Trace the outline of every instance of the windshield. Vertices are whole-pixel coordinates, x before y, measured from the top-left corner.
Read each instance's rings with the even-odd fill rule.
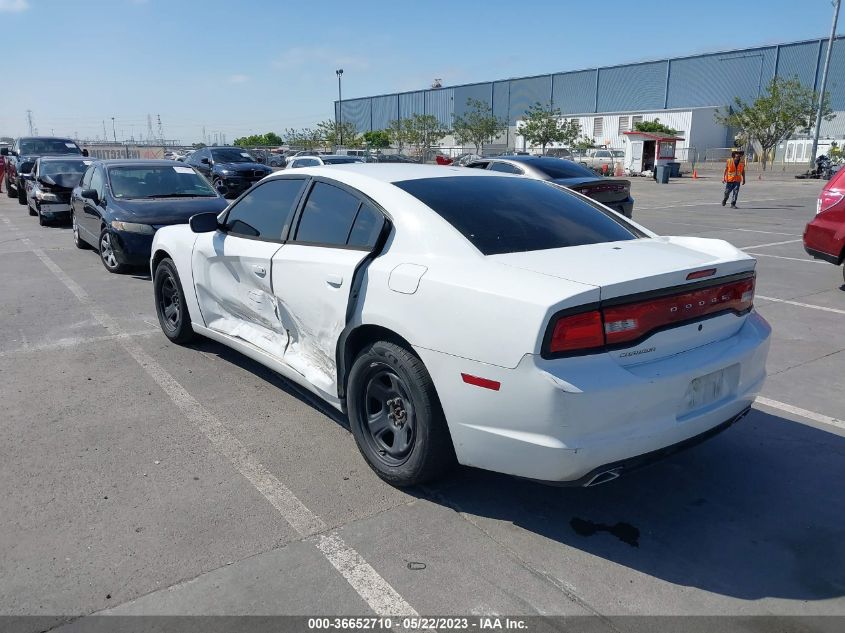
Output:
[[[393,183],[398,187],[420,200],[446,220],[481,252],[486,255],[539,250],[634,239],[640,235],[634,228],[561,187],[539,180],[505,177],[465,176],[416,179]]]
[[[39,176],[54,176],[64,174],[76,175],[81,176],[92,161],[74,160],[64,160],[58,161],[54,160],[46,161],[42,160],[40,164],[39,171]]]
[[[576,163],[562,159],[547,157],[549,158],[540,158],[527,163],[531,165],[548,176],[552,179],[580,178],[587,177],[595,178],[596,174],[587,168]]]
[[[248,152],[236,149],[224,148],[226,149],[214,149],[210,151],[215,162],[230,163],[251,163],[256,162],[255,158]]]
[[[20,142],[20,151],[21,155],[71,154],[81,154],[81,150],[73,141],[62,139],[22,139]]]
[[[162,166],[114,167],[109,170],[109,177],[113,195],[117,198],[194,197],[216,197],[217,194],[207,181],[190,167],[179,165],[173,166]]]

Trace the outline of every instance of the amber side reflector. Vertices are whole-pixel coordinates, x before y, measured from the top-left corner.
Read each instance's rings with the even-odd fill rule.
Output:
[[[687,280],[691,280],[703,278],[713,276],[716,272],[717,269],[713,268],[693,272],[689,273],[686,277]]]
[[[499,391],[500,387],[500,382],[464,373],[461,373],[462,378],[465,383],[477,386],[495,391]]]

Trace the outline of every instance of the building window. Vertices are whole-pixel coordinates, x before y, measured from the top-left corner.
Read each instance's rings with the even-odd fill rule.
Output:
[[[633,115],[631,118],[631,128],[632,130],[636,130],[636,124],[638,123],[642,123],[643,119],[643,115]]]
[[[593,123],[593,137],[598,139],[603,136],[603,117],[595,117]]]
[[[626,116],[619,116],[618,134],[622,134],[626,132],[630,131],[629,122],[629,118],[626,114]]]

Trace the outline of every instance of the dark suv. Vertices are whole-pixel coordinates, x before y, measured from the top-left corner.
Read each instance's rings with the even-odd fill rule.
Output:
[[[238,147],[208,147],[197,150],[184,161],[195,168],[207,178],[221,195],[228,198],[236,197],[267,175],[273,172],[271,168],[261,163],[247,151]]]
[[[66,138],[54,137],[33,137],[19,137],[11,148],[0,148],[0,155],[8,157],[6,168],[5,183],[8,197],[17,197],[20,204],[27,205],[25,181],[29,175],[37,159],[42,156],[73,155],[88,156],[87,150],[81,150],[75,141]]]

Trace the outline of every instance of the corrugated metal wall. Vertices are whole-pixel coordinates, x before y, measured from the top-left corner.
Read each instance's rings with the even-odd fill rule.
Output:
[[[477,99],[491,105],[495,114],[514,124],[534,102],[551,103],[564,114],[580,114],[594,112],[626,112],[730,105],[736,96],[752,101],[776,73],[783,77],[797,75],[804,84],[815,87],[820,80],[820,65],[826,48],[826,40],[814,40],[636,64],[482,83],[353,100],[343,101],[343,120],[353,121],[360,131],[382,128],[397,116],[404,118],[414,113],[432,113],[443,125],[450,126],[454,115],[465,113],[467,99]],[[828,85],[834,111],[845,111],[845,38],[839,37],[834,46]],[[845,116],[842,120],[827,128],[838,129],[845,124]]]
[[[553,90],[552,98],[554,107],[559,108],[563,114],[572,113],[595,112],[596,80],[596,70],[582,71],[556,74],[552,76]]]
[[[667,65],[666,61],[634,65],[600,69],[598,81],[598,112],[608,112],[664,108]]]
[[[399,115],[398,105],[399,101],[398,94],[372,98],[372,115],[371,126],[373,130],[382,130],[388,128],[391,121],[398,119]],[[369,129],[358,131],[369,131]]]

